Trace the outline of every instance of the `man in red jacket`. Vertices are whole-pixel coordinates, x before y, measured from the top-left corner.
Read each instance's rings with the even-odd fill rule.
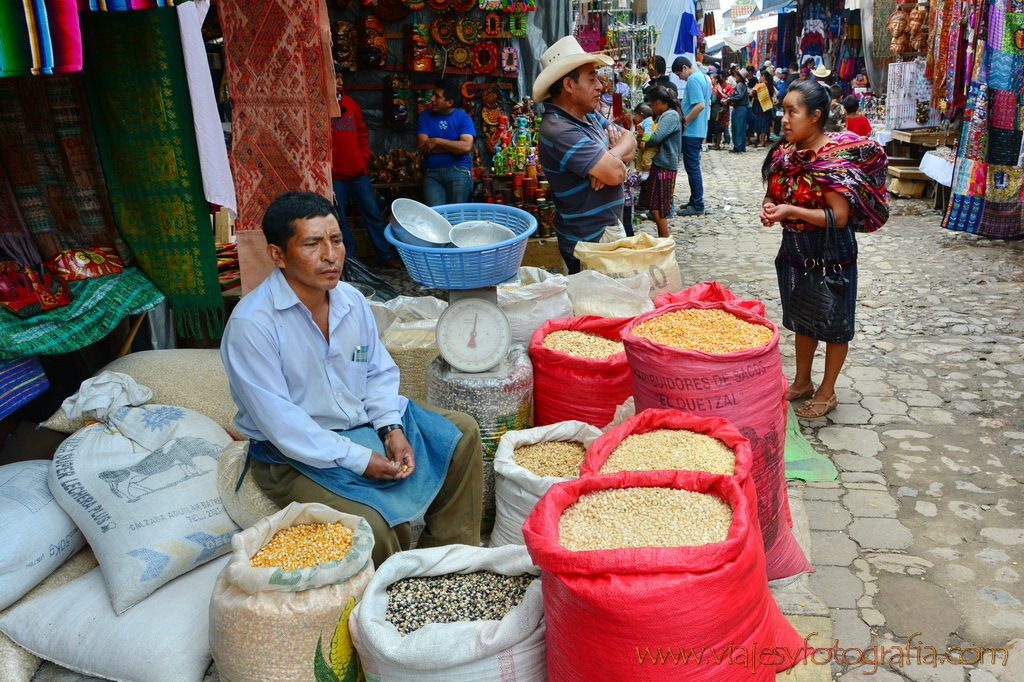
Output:
[[[384,225],[367,170],[367,163],[371,156],[367,130],[359,105],[350,97],[344,94],[342,73],[336,70],[336,83],[341,116],[331,119],[332,165],[332,177],[335,196],[339,209],[338,215],[346,251],[351,254],[355,254],[355,245],[345,213],[346,200],[351,197],[362,218],[375,249],[379,261],[387,268],[397,268],[401,266],[396,250],[384,237]]]

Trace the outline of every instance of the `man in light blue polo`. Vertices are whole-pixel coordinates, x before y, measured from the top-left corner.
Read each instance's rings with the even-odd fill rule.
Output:
[[[711,94],[710,82],[707,76],[695,67],[688,57],[679,57],[683,62],[682,71],[687,83],[682,103],[685,126],[682,139],[682,157],[689,184],[690,196],[688,203],[679,210],[678,215],[683,216],[701,215],[705,213],[702,173],[700,163],[701,148],[704,140],[707,136]]]

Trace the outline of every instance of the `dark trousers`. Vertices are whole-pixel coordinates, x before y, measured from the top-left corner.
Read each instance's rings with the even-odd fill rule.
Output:
[[[348,254],[355,256],[356,252],[354,238],[352,237],[345,210],[347,199],[351,198],[362,217],[378,258],[383,259],[397,257],[396,249],[384,237],[385,226],[377,204],[370,176],[366,175],[350,180],[333,180],[333,186],[338,207],[338,216],[343,235],[343,241]]]
[[[454,423],[463,434],[456,447],[445,479],[439,492],[427,510],[425,517],[426,526],[418,541],[418,547],[428,547],[455,544],[479,545],[481,528],[483,476],[482,443],[478,425],[475,419],[466,414],[417,403],[423,408],[436,412]],[[374,508],[338,496],[305,476],[288,464],[268,464],[253,459],[250,464],[254,481],[272,501],[283,507],[293,501],[322,503],[341,512],[363,517],[371,527],[375,541],[372,557],[377,568],[391,555],[411,547],[411,526],[407,522],[392,528]]]
[[[683,164],[689,182],[690,198],[687,205],[701,211],[704,211],[703,186],[700,158],[702,142],[700,138],[683,136],[681,148]]]
[[[749,107],[734,107],[732,114],[732,128],[733,148],[737,151],[746,151],[746,144],[747,140],[746,136],[748,111]]]

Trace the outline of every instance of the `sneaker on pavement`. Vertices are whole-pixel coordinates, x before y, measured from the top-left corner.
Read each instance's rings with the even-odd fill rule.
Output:
[[[695,216],[704,214],[704,210],[691,206],[690,206],[678,212],[678,216]]]

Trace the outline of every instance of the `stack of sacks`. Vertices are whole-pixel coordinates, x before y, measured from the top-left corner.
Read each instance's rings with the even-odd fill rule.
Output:
[[[191,410],[170,405],[148,404],[153,392],[122,373],[105,372],[87,382],[62,405],[68,419],[89,422],[60,446],[48,473],[49,492],[82,531],[101,567],[9,612],[0,621],[0,630],[29,652],[83,674],[139,682],[201,681],[210,661],[208,607],[217,574],[226,563],[232,537],[239,529],[226,514],[217,491],[216,462],[221,451],[232,441],[227,432],[211,419]]]

